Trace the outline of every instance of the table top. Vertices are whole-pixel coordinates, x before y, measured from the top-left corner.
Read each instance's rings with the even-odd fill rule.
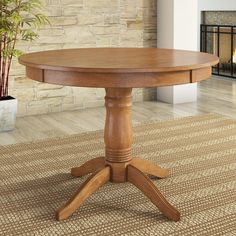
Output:
[[[20,57],[20,63],[38,68],[44,69],[63,70],[67,71],[69,70],[85,72],[93,71],[94,72],[109,72],[113,73],[130,72],[153,72],[174,71],[179,70],[194,69],[213,65],[213,64],[218,62],[218,58],[216,56],[205,53],[194,52],[190,51],[165,49],[149,48],[91,48],[87,49],[70,49],[46,51],[27,54]]]
[[[147,48],[89,48],[85,49],[72,49],[56,50],[32,53],[24,55],[19,58],[19,62],[27,67],[27,75],[32,79],[44,82],[85,87],[149,87],[193,82],[202,80],[197,74],[192,75],[192,71],[197,72],[201,71],[202,79],[209,77],[209,68],[218,63],[219,59],[215,56],[210,54],[190,51],[167,49]],[[183,80],[173,79],[175,75],[181,77]],[[186,80],[187,74],[189,78]],[[172,77],[171,81],[167,81]]]

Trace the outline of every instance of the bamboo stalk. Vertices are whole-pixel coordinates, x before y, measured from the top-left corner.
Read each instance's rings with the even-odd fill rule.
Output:
[[[2,96],[5,97],[4,90],[5,92],[5,72],[6,62],[6,58],[3,54],[2,59],[2,74],[1,72],[2,76]],[[7,37],[6,33],[4,33],[3,48],[3,50],[6,50],[6,43]]]
[[[2,80],[1,72],[2,68],[2,34],[0,34],[0,41],[1,39],[0,46],[0,100],[2,97],[2,85],[3,87]]]
[[[2,71],[2,34],[0,34],[0,41],[1,39],[0,44],[0,100],[2,97],[2,91],[3,83],[2,85],[3,80],[2,82],[2,75],[1,77]],[[1,8],[0,15],[2,18],[2,13],[3,9],[1,4]]]
[[[7,97],[8,95],[8,89],[9,77],[10,69],[11,67],[14,50],[16,45],[18,32],[20,24],[19,23],[16,27],[16,30],[15,35],[13,40],[13,44],[11,45],[10,43],[10,47],[12,51],[10,56],[8,60],[7,70],[6,79],[5,91],[4,92]]]

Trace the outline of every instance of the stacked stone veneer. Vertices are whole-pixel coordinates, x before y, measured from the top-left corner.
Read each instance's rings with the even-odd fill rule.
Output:
[[[202,23],[207,24],[225,25],[236,25],[236,15],[235,11],[206,11],[202,13]]]
[[[29,43],[18,42],[18,47],[27,52],[39,51],[57,49],[85,47],[156,47],[156,0],[44,0],[45,4],[45,13],[49,16],[52,26],[48,26],[40,31],[40,38],[33,42]],[[25,77],[24,67],[15,60],[11,71],[10,94],[18,99],[18,116],[49,113],[103,105],[104,89],[99,89],[68,87],[40,83],[30,80]],[[134,89],[134,100],[137,101],[153,99],[155,95],[155,90],[150,90]]]

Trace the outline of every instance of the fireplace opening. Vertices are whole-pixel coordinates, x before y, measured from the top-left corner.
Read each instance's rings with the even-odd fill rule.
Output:
[[[223,25],[205,24],[201,24],[201,43],[200,48],[202,52],[212,53],[216,55],[221,59],[218,65],[213,67],[213,74],[223,76],[230,77],[236,79],[236,25]]]

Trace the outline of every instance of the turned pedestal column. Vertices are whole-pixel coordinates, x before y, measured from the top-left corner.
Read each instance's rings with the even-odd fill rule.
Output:
[[[111,167],[111,172],[110,181],[115,182],[125,182],[127,179],[127,175],[126,166],[131,163],[132,158],[131,154],[132,150],[133,134],[131,118],[132,100],[132,89],[128,88],[124,89],[112,89],[106,89],[105,105],[107,113],[104,134],[105,150],[105,154],[106,164]]]

